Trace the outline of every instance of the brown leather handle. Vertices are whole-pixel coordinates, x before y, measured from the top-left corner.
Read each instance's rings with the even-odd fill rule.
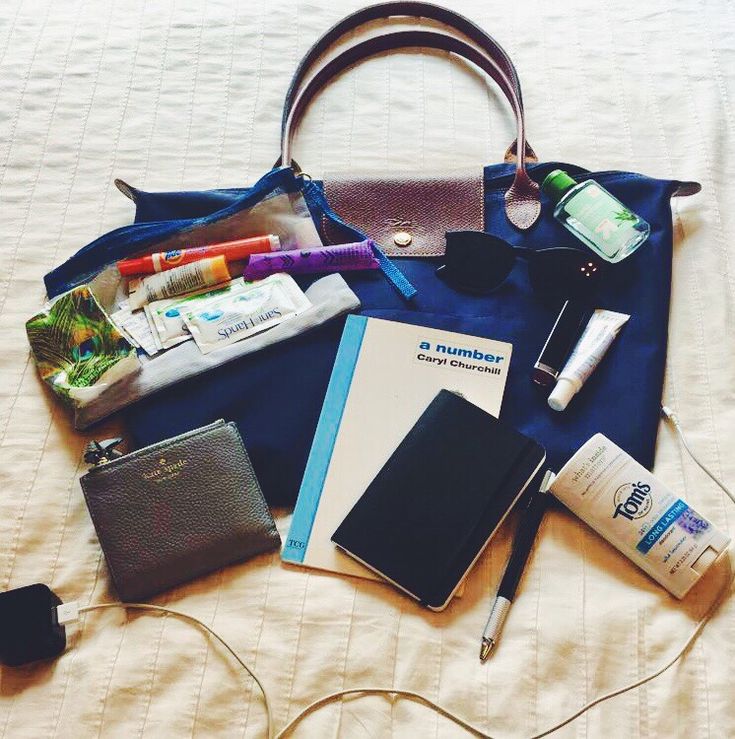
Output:
[[[385,51],[403,48],[427,47],[454,53],[473,63],[492,77],[498,84],[510,103],[516,119],[517,140],[518,144],[515,175],[512,185],[505,195],[506,213],[511,223],[522,229],[528,229],[536,220],[540,212],[539,186],[528,176],[525,168],[526,150],[524,114],[514,86],[494,60],[489,58],[473,46],[454,36],[434,31],[421,31],[412,30],[389,33],[367,39],[348,48],[321,67],[300,91],[293,101],[283,132],[282,141],[281,162],[289,165],[292,161],[292,140],[294,132],[311,99],[336,75],[350,65]]]
[[[340,39],[365,24],[375,20],[402,17],[417,19],[425,18],[439,22],[463,34],[477,44],[479,48],[495,61],[515,87],[520,104],[523,105],[520,84],[516,70],[509,56],[497,41],[469,19],[450,9],[427,2],[406,0],[393,0],[389,2],[377,3],[360,9],[340,20],[319,37],[305,54],[294,73],[284,100],[281,129],[284,129],[293,100],[307,73],[317,60],[324,53]]]
[[[306,53],[299,64],[292,78],[284,100],[281,127],[281,147],[292,105],[307,74],[319,58],[323,54],[341,38],[365,24],[374,20],[401,17],[416,19],[426,18],[442,23],[450,29],[459,32],[474,42],[479,50],[495,61],[496,65],[514,88],[521,108],[523,108],[522,94],[517,72],[509,56],[497,41],[469,19],[447,8],[418,0],[392,0],[388,2],[374,4],[361,9],[345,17],[325,32]],[[515,161],[517,145],[515,140],[505,152],[505,161]],[[530,144],[526,142],[526,160],[536,161],[537,157]],[[276,166],[281,162],[280,158]]]

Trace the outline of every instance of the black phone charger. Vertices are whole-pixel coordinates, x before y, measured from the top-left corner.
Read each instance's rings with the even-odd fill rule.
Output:
[[[66,632],[64,624],[58,624],[57,607],[63,604],[61,600],[47,585],[39,583],[0,593],[0,663],[10,666],[17,666],[44,659],[55,657],[62,653],[66,646]]]

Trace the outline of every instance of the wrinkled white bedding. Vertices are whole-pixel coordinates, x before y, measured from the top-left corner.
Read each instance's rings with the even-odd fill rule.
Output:
[[[43,300],[42,274],[96,236],[131,219],[131,204],[111,185],[114,175],[145,189],[173,190],[245,185],[269,168],[277,157],[280,104],[291,73],[310,41],[359,2],[109,1],[8,0],[0,4],[0,496],[0,589],[45,581],[65,599],[98,602],[115,598],[78,483],[83,446],[92,435],[73,432],[70,418],[44,391],[30,360],[23,324]],[[470,575],[464,596],[442,614],[428,613],[381,585],[282,568],[276,556],[265,556],[173,591],[157,601],[190,612],[215,627],[251,663],[269,688],[278,727],[324,692],[360,685],[395,685],[421,691],[497,736],[528,736],[572,712],[584,702],[655,668],[681,644],[723,580],[708,577],[683,604],[675,601],[570,515],[557,510],[548,517],[497,653],[485,667],[477,661],[478,638],[509,547],[508,525]],[[656,176],[701,180],[702,194],[673,203],[676,236],[670,340],[665,398],[677,411],[702,459],[730,483],[735,480],[733,332],[735,195],[729,180],[734,169],[735,9],[723,0],[698,3],[637,2],[495,3],[465,0],[451,5],[474,19],[507,46],[520,71],[532,145],[543,159],[578,162],[592,169],[632,169]],[[8,737],[263,736],[261,697],[219,648],[190,626],[172,619],[110,612],[88,615],[61,660],[0,673],[0,733]],[[313,105],[297,144],[297,159],[310,174],[402,168],[434,172],[498,161],[513,136],[510,116],[480,76],[444,54],[401,53],[367,62],[341,78]],[[559,733],[564,736],[735,736],[732,665],[735,660],[735,604],[731,601],[719,612],[683,662],[654,682],[594,709]],[[462,731],[419,705],[372,696],[329,707],[305,720],[296,736],[464,736]],[[735,508],[685,455],[668,428],[661,426],[655,471],[724,529],[735,535]],[[108,421],[93,435],[109,437],[118,426]]]

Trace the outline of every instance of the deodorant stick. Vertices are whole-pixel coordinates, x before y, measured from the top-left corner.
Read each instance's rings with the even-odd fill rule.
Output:
[[[566,506],[677,598],[683,598],[725,549],[731,540],[619,447],[601,434],[596,434],[584,444],[562,468],[549,489]]]

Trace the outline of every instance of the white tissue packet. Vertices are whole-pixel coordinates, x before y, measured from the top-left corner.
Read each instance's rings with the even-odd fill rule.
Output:
[[[186,326],[203,353],[208,353],[218,348],[226,346],[273,327],[284,321],[297,315],[311,306],[310,301],[291,276],[279,273],[253,283],[242,283],[225,293],[191,305],[183,307],[182,314]]]

